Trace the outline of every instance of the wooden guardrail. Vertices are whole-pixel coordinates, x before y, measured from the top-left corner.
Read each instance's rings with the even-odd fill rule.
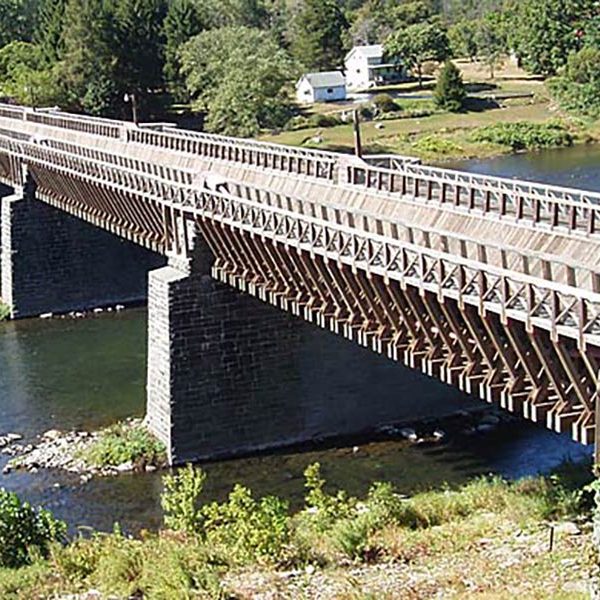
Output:
[[[597,235],[600,229],[600,194],[592,192],[426,166],[409,157],[390,155],[367,156],[362,161],[346,155],[177,129],[169,126],[137,127],[128,122],[77,115],[44,109],[37,110],[0,103],[0,117],[14,119],[167,149],[240,164],[250,168],[268,169],[317,179],[336,184],[346,184],[392,195],[399,194],[405,198],[476,213],[498,215],[529,225],[587,235]]]

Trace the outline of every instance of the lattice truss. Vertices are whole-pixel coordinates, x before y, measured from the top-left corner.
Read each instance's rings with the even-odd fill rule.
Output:
[[[451,254],[431,244],[417,244],[403,239],[402,226],[356,211],[309,202],[232,182],[227,192],[210,191],[198,185],[194,173],[55,141],[39,144],[0,135],[0,179],[8,183],[35,186],[37,196],[52,205],[145,246],[167,254],[185,255],[191,250],[195,233],[202,235],[214,253],[213,277],[391,358],[558,431],[568,431],[583,444],[593,442],[600,352],[600,294],[577,283],[583,275],[568,265],[569,285],[531,275],[531,259],[525,272]],[[528,262],[518,256],[514,265]]]

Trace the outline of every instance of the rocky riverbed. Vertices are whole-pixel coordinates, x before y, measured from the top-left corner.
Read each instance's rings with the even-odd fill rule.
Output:
[[[114,464],[106,464],[99,466],[88,461],[90,449],[100,442],[110,428],[98,431],[85,431],[81,430],[65,431],[50,429],[33,440],[24,443],[23,436],[17,433],[8,433],[0,436],[0,452],[12,457],[3,470],[4,475],[20,469],[34,474],[41,469],[50,469],[61,470],[80,475],[83,483],[96,476],[104,477],[137,471],[155,471],[163,465],[164,461],[130,460]],[[445,443],[458,436],[482,436],[493,431],[502,424],[515,418],[508,413],[491,408],[474,412],[460,411],[444,419],[423,421],[408,425],[385,425],[372,432],[348,441],[354,453],[360,452],[360,445],[367,439],[404,439],[413,444],[440,444]],[[131,418],[121,424],[124,431],[143,427],[143,420]]]
[[[14,470],[25,470],[31,473],[35,473],[40,469],[58,469],[73,473],[79,474],[84,482],[95,476],[113,476],[122,473],[142,470],[153,471],[157,469],[157,465],[128,461],[117,464],[110,464],[101,466],[90,464],[86,458],[91,448],[96,444],[100,443],[107,430],[102,430],[93,432],[79,430],[66,432],[55,429],[51,429],[40,435],[37,439],[30,443],[22,443],[23,437],[16,433],[9,433],[0,437],[0,452],[13,457],[4,468],[3,473],[7,474]],[[141,419],[128,419],[123,425],[124,430],[128,429],[132,430],[143,426]]]

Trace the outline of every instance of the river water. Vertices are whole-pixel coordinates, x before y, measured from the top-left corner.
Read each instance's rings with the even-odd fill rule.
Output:
[[[131,415],[142,416],[144,408],[146,337],[146,310],[134,309],[118,313],[107,313],[82,319],[36,319],[0,324],[0,434],[17,431],[30,441],[48,429],[96,428]],[[302,473],[307,464],[319,460],[331,485],[343,487],[356,494],[364,493],[372,480],[392,481],[405,493],[444,482],[457,483],[479,474],[493,472],[514,478],[550,469],[566,458],[579,459],[591,451],[531,423],[517,422],[486,435],[457,437],[437,446],[417,446],[397,440],[362,443],[357,447],[317,447],[204,465],[207,475],[206,498],[222,498],[236,481],[250,486],[257,494],[277,493],[298,504],[302,495]],[[15,472],[0,476],[0,486],[15,491],[31,502],[45,505],[70,524],[72,530],[79,526],[110,530],[116,520],[127,530],[157,527],[160,523],[160,474],[150,473],[98,479],[82,484],[78,477],[48,470],[34,474]],[[452,168],[600,190],[600,147],[580,146],[574,148],[453,164]],[[425,376],[414,384],[416,394],[430,384]],[[0,454],[0,471],[9,458]]]

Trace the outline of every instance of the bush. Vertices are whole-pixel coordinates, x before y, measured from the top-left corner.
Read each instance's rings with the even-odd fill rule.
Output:
[[[287,121],[284,127],[284,131],[295,131],[305,129],[311,127],[310,122],[308,118],[302,115],[295,115]]]
[[[341,119],[338,116],[329,114],[320,114],[318,113],[311,116],[308,121],[310,127],[319,127],[323,128],[336,126],[343,123]]]
[[[99,439],[83,451],[82,458],[89,464],[97,467],[114,466],[129,462],[135,465],[146,464],[161,465],[165,460],[165,446],[159,441],[141,424],[118,423],[100,432]]]
[[[549,147],[568,146],[573,143],[573,137],[560,122],[552,121],[547,123],[516,122],[512,123],[499,123],[479,128],[472,134],[472,140],[479,142],[488,142],[508,146],[515,150],[544,148]]]
[[[0,302],[0,321],[7,320],[10,316],[11,311],[10,306],[2,302]]]
[[[255,501],[249,489],[237,484],[230,494],[227,502],[221,503],[214,502],[202,509],[203,521],[203,534],[209,547],[222,550],[224,556],[233,562],[243,564],[254,562],[275,561],[281,558],[284,550],[289,541],[289,519],[287,502],[273,496],[268,496]]]
[[[21,501],[16,494],[0,489],[0,566],[15,568],[29,563],[36,552],[43,556],[47,556],[50,544],[54,541],[63,541],[66,531],[66,524],[54,518],[50,512],[42,509],[34,509],[29,503]]]
[[[459,112],[463,107],[466,96],[466,92],[461,73],[455,65],[451,62],[447,61],[442,68],[438,77],[434,94],[434,100],[437,106],[443,109],[453,112]]]
[[[423,153],[446,155],[462,151],[462,147],[451,140],[435,135],[428,135],[420,138],[413,144],[414,148]]]
[[[203,520],[202,512],[199,506],[199,498],[202,492],[206,476],[203,471],[189,464],[172,475],[168,474],[163,477],[164,490],[161,496],[161,503],[164,513],[164,519],[166,527],[175,531],[183,531],[189,533],[195,533],[200,530]]]
[[[389,113],[399,111],[400,107],[390,95],[385,93],[381,93],[374,96],[372,102],[373,106],[381,113]]]
[[[201,469],[188,465],[173,475],[167,475],[163,478],[164,491],[161,497],[161,504],[165,513],[165,524],[169,529],[199,536],[214,552],[219,553],[227,562],[246,563],[256,560],[274,560],[278,559],[289,540],[289,525],[288,504],[279,498],[269,496],[256,501],[249,490],[241,485],[236,485],[225,503],[214,502],[201,506],[199,500],[205,480],[205,474]]]

